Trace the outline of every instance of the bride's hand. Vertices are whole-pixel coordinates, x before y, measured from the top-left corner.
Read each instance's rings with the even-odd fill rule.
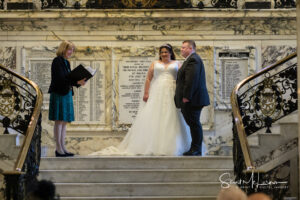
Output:
[[[148,102],[147,101],[149,97],[149,95],[148,94],[144,94],[143,99],[144,102]]]

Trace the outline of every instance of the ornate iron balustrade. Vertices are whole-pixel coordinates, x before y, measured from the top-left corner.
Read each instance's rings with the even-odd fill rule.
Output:
[[[9,132],[20,133],[24,135],[24,140],[17,158],[14,165],[13,169],[0,169],[5,178],[5,196],[7,200],[13,199],[15,200],[24,199],[30,185],[35,182],[39,171],[39,167],[41,150],[40,146],[41,144],[41,114],[40,114],[42,103],[42,95],[41,91],[35,83],[0,65],[0,121],[4,128],[4,134],[9,134]]]
[[[4,134],[8,134],[8,127],[24,135],[29,124],[31,115],[32,115],[35,103],[36,103],[36,99],[33,88],[24,81],[21,82],[16,80],[13,75],[6,72],[2,70],[3,73],[0,72],[0,97],[1,95],[0,103],[0,114],[1,122],[5,130]]]
[[[272,75],[270,71],[267,72],[262,75],[263,80],[253,86],[249,81],[245,87],[240,88],[240,92],[245,89],[247,90],[237,96],[238,103],[244,126],[247,137],[262,128],[267,127],[267,133],[271,133],[270,128],[273,122],[289,114],[297,109],[297,63],[289,64],[291,63],[285,63],[279,67],[281,67],[284,65],[289,65],[283,70],[279,72]]]
[[[238,9],[238,2],[243,5],[240,9],[271,9],[271,1],[265,1],[263,2],[259,1],[247,2],[244,0],[211,0],[207,2],[203,1],[199,1],[197,5],[193,5],[192,0],[87,0],[85,5],[81,5],[79,0],[75,0],[75,3],[72,5],[68,5],[68,0],[41,0],[41,9],[53,8],[57,9],[70,8],[79,9],[85,7],[85,8],[108,9],[148,9],[173,8],[171,9],[197,8],[201,9],[206,8],[233,8]],[[24,2],[7,2],[7,10],[17,9],[26,10],[31,10],[35,8],[32,2],[22,1]],[[296,0],[272,0],[274,5],[274,9],[281,8],[296,8]],[[0,0],[0,9],[4,9],[4,0]]]
[[[86,3],[85,7],[88,8],[112,9],[123,9],[125,8],[129,9],[134,8],[132,9],[137,9],[144,8],[142,9],[153,8],[174,8],[178,9],[183,8],[188,8],[192,7],[192,4],[190,0],[88,0]],[[42,4],[42,8],[66,8],[67,6],[67,0],[41,0]],[[79,1],[76,1],[74,5],[71,5],[75,7],[73,8],[79,9],[81,5],[80,5]]]
[[[296,6],[296,0],[274,0],[275,6],[274,4],[274,8],[295,8]]]
[[[251,156],[247,140],[247,137],[265,127],[267,134],[271,132],[270,128],[274,122],[296,110],[297,110],[297,54],[295,53],[289,56],[251,76],[239,83],[232,92],[231,97],[231,101],[233,113],[233,139],[234,143],[233,147],[234,167],[234,171],[236,175],[236,180],[251,180],[252,176],[259,177],[261,181],[263,181],[270,178],[275,169],[270,172],[261,171],[260,174],[256,171]],[[285,188],[282,190],[278,191],[278,195],[274,198],[279,200],[287,189]],[[258,188],[245,187],[248,192],[253,192],[258,190]]]
[[[215,8],[237,8],[237,0],[211,0],[211,5]]]

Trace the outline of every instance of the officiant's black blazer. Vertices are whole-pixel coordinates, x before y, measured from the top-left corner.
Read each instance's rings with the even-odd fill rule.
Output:
[[[183,97],[189,99],[189,104],[195,108],[210,105],[209,97],[206,85],[205,69],[202,61],[199,55],[192,53],[183,64],[181,68],[178,71],[176,83],[176,88],[174,100],[175,100],[175,104],[177,108],[181,108],[185,105],[182,101]]]
[[[69,74],[71,70],[69,61],[67,59],[67,67],[64,59],[62,56],[58,56],[53,60],[51,68],[51,83],[49,88],[48,93],[52,93],[52,92],[56,93],[60,95],[64,95],[68,94],[69,91],[72,90],[72,94],[74,94],[72,85],[78,87],[79,85],[75,82],[68,79],[68,74]]]

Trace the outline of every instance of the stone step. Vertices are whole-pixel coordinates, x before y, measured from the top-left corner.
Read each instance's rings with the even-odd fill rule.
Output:
[[[290,144],[289,149],[289,151],[280,151],[279,149],[283,149],[284,148],[279,148],[278,151],[274,154],[271,157],[270,154],[268,159],[266,154],[264,158],[265,160],[267,157],[268,162],[264,163],[260,166],[258,166],[259,163],[256,164],[258,170],[269,171],[273,169],[275,165],[276,166],[279,166],[288,161],[293,159],[293,158],[297,160],[297,156],[298,150],[297,145],[295,145],[297,142],[295,139],[294,143],[295,141],[294,145],[292,144]]]
[[[130,197],[60,197],[60,199],[65,200],[216,200],[216,196],[142,196],[136,197],[138,196],[132,196]]]
[[[77,156],[73,157],[60,158],[52,157],[44,157],[41,159],[40,170],[79,170],[112,169],[202,169],[232,169],[233,165],[232,156],[206,156],[202,157],[194,156],[190,157],[182,156],[175,156],[171,157],[165,156],[124,156],[120,157],[116,156],[89,157],[86,156],[84,157]]]
[[[295,112],[284,117],[274,122],[270,128],[270,129],[272,133],[270,134],[284,134],[289,127],[291,127],[292,131],[293,134],[295,130],[295,128],[298,129],[298,113],[296,110]],[[253,137],[260,135],[268,134],[270,133],[266,133],[267,128],[264,128],[259,130],[250,136],[248,136],[248,138],[252,136]],[[251,142],[248,144],[251,145]],[[291,131],[287,131],[288,133]]]
[[[277,147],[293,139],[298,137],[298,124],[296,123],[281,123],[280,126],[280,134],[259,134],[259,142],[260,146],[270,149],[271,146],[273,146]],[[274,148],[272,149],[271,147],[272,151]]]
[[[253,160],[255,160],[260,157],[267,154],[276,149],[280,146],[285,144],[297,137],[296,134],[297,133],[292,133],[288,134],[267,134],[259,135],[259,146],[250,146],[250,152]],[[295,132],[297,131],[297,129],[296,128],[296,131],[295,130],[291,132]]]
[[[219,179],[223,174],[228,173],[233,177],[233,169],[169,169],[155,170],[151,169],[145,170],[137,169],[139,170],[40,170],[39,179],[54,180],[58,183],[123,183],[136,183],[143,182],[145,183],[150,182],[154,183],[158,182],[162,183],[163,182],[207,182],[211,181],[215,182],[219,181]]]
[[[259,135],[259,144],[260,148],[263,148],[265,150],[271,150],[273,146],[277,147],[278,145],[279,147],[283,138],[281,134],[261,134],[263,135]]]
[[[57,193],[62,197],[107,197],[105,196],[114,197],[126,197],[153,196],[183,196],[187,197],[192,196],[216,196],[221,186],[220,182],[191,182],[187,183],[177,182],[172,182],[168,183],[56,183]]]
[[[289,138],[293,138],[298,137],[298,123],[290,123],[286,122],[288,123],[281,123],[280,127],[280,131],[281,135],[283,135],[285,137]]]
[[[272,130],[274,132],[270,133],[261,133],[259,132],[253,136],[248,136],[249,140],[250,152],[253,160],[255,160],[267,154],[276,149],[280,146],[285,144],[294,139],[298,137],[298,113],[297,111],[275,122],[277,132],[276,133]]]
[[[277,123],[283,124],[286,123],[298,123],[298,110],[294,111],[295,112],[288,114],[290,115],[287,115],[284,117],[278,120]]]

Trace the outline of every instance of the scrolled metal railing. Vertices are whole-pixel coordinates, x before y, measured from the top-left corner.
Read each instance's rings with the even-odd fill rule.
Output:
[[[231,101],[233,113],[234,124],[237,132],[244,158],[246,168],[251,169],[255,168],[252,161],[247,140],[247,137],[259,130],[263,128],[267,128],[267,132],[270,132],[270,128],[274,122],[296,110],[297,110],[297,54],[295,53],[266,68],[240,82],[233,90],[231,96]]]
[[[274,122],[291,113],[297,109],[297,54],[294,53],[290,55],[274,64],[263,69],[257,73],[248,77],[237,85],[232,92],[231,96],[231,100],[233,115],[233,148],[234,170],[237,180],[248,180],[250,176],[246,173],[256,173],[256,177],[261,173],[261,177],[265,176],[266,171],[258,171],[253,162],[248,143],[247,136],[249,136],[261,129],[266,128],[266,133],[271,133],[271,127]]]
[[[13,161],[14,165],[11,169],[0,169],[0,173],[4,175],[5,181],[5,198],[17,200],[24,198],[32,182],[35,182],[39,171],[39,167],[41,151],[40,144],[41,146],[41,109],[43,96],[41,91],[35,83],[28,79],[20,75],[1,65],[0,66],[0,122],[4,128],[3,134],[8,134],[11,132],[22,134],[24,139],[17,157],[8,156],[9,160]]]

